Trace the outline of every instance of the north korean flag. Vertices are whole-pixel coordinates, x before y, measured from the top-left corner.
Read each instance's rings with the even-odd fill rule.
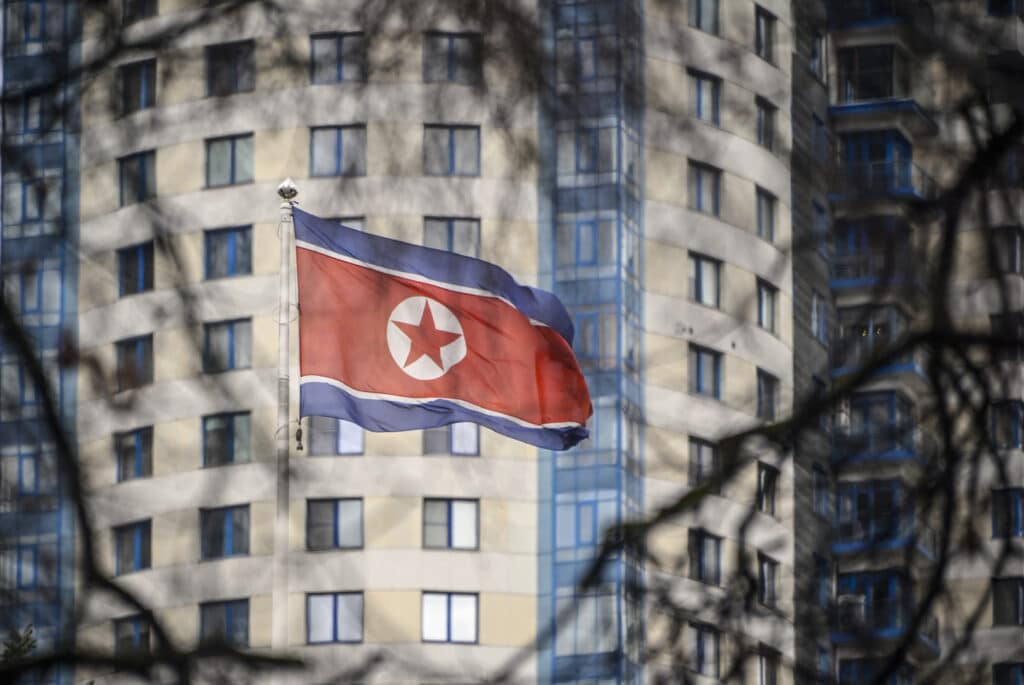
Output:
[[[573,326],[567,311],[553,294],[518,284],[505,270],[481,260],[363,233],[294,209],[299,305],[301,415],[345,418],[373,431],[399,431],[435,427],[455,422],[472,421],[519,440],[547,449],[565,450],[588,436],[585,424],[592,411],[587,386],[572,351]]]

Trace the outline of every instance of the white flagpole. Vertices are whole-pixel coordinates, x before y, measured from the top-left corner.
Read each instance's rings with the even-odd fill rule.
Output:
[[[289,417],[290,363],[289,342],[291,241],[293,229],[293,215],[292,210],[298,191],[292,179],[288,178],[278,186],[277,193],[281,199],[279,230],[280,252],[279,282],[278,343],[279,352],[278,367],[278,411],[276,436],[276,471],[277,479],[272,584],[272,626],[271,647],[276,650],[287,649],[288,631],[288,580],[289,516],[289,446],[290,430]]]

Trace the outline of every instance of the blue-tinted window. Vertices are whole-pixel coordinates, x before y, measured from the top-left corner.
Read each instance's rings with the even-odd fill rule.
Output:
[[[892,539],[900,532],[903,513],[906,508],[904,490],[898,481],[860,481],[839,483],[837,490],[837,537],[839,541],[860,542],[880,541]]]
[[[127,24],[157,15],[157,0],[122,0],[122,23]]]
[[[995,447],[1002,449],[1016,449],[1022,446],[1022,419],[1024,419],[1024,414],[1021,401],[1007,401],[993,404],[991,409],[992,421],[992,436]]]
[[[715,35],[719,34],[719,4],[720,0],[690,0],[689,5],[689,26],[696,28]]]
[[[147,520],[118,527],[114,529],[116,564],[115,573],[122,574],[150,568],[151,562],[151,522]]]
[[[222,277],[252,274],[252,229],[249,225],[231,228],[213,230],[205,232],[205,243],[206,253],[205,266],[207,279],[222,278]]]
[[[721,581],[721,538],[701,529],[691,529],[688,534],[688,547],[690,563],[689,578],[711,585],[718,585]]]
[[[16,0],[6,3],[5,32],[6,42],[11,46],[27,43],[50,42],[60,42],[64,36],[64,3],[52,0]]]
[[[156,196],[156,190],[155,151],[151,150],[123,157],[118,160],[120,187],[120,207],[140,202]]]
[[[1024,536],[1024,488],[1006,488],[992,491],[992,505],[993,537],[999,538],[1016,537]]]
[[[992,579],[993,626],[1019,626],[1024,625],[1024,577],[1009,577]]]
[[[153,241],[118,250],[119,288],[121,297],[148,291],[153,289],[154,251]]]
[[[155,103],[156,81],[156,59],[149,59],[122,65],[118,68],[121,91],[121,113],[125,115],[152,107]],[[156,0],[150,0],[154,5]]]
[[[775,136],[777,112],[777,108],[766,100],[762,98],[758,97],[755,102],[756,108],[756,121],[757,143],[769,150],[773,150],[775,145]]]
[[[815,600],[818,606],[823,609],[827,609],[831,603],[832,575],[832,567],[830,562],[826,558],[814,555],[814,588]]]
[[[721,261],[697,254],[691,253],[689,257],[689,290],[691,298],[696,302],[715,308],[720,307],[721,275]]]
[[[691,393],[707,396],[717,399],[721,399],[721,353],[702,347],[690,344],[688,366],[689,376],[689,388]]]
[[[114,620],[114,653],[118,656],[143,656],[149,654],[150,648],[150,625],[141,615],[128,618]]]
[[[446,82],[469,85],[481,83],[482,78],[482,40],[479,33],[451,33],[429,32],[424,36],[423,77],[425,83],[439,83]]]
[[[777,468],[760,462],[757,463],[757,510],[774,517],[776,509],[776,500],[779,472]]]
[[[1024,663],[1004,663],[993,665],[993,685],[1024,685]]]
[[[761,369],[757,369],[756,379],[757,387],[757,416],[762,419],[769,420],[774,420],[777,414],[777,410],[779,390],[779,382],[777,378]]]
[[[255,73],[254,60],[254,41],[239,42],[208,46],[206,52],[207,96],[221,96],[254,90]]]
[[[691,209],[719,216],[721,204],[721,171],[711,166],[691,161],[688,168],[688,180],[689,198],[688,205]]]
[[[859,615],[848,616],[840,615],[837,630],[846,633],[858,633],[866,629],[873,633],[887,632],[892,635],[894,630],[902,630],[907,622],[912,599],[909,592],[909,585],[902,575],[889,571],[840,574],[837,584],[837,593],[841,595],[858,595],[864,597],[864,607],[863,624]]]
[[[357,82],[366,80],[366,54],[364,33],[335,33],[331,34],[317,35],[311,37],[312,63],[312,80],[314,84],[323,84],[345,82]]]
[[[236,320],[204,324],[205,341],[204,346],[204,373],[214,373],[229,370],[250,368],[252,364],[252,323],[250,319]]]
[[[424,499],[423,510],[423,548],[458,549],[479,549],[479,501],[464,499],[429,499]]]
[[[115,434],[114,439],[117,464],[117,478],[118,482],[148,477],[152,475],[152,427],[146,427],[130,432]]]
[[[249,462],[251,447],[251,418],[249,412],[240,412],[206,416],[202,418],[203,444],[203,467],[214,467],[228,464]]]
[[[480,176],[480,126],[425,125],[424,130],[424,144],[423,155],[424,173],[428,175],[451,176]]]
[[[770,242],[774,240],[776,205],[776,198],[771,194],[761,188],[757,188],[756,195],[757,235],[761,238]]]
[[[825,469],[817,463],[812,467],[812,479],[813,509],[816,514],[827,517],[830,511],[830,503],[831,481],[829,476]]]
[[[153,364],[152,335],[148,335],[116,342],[117,384],[117,390],[120,391],[137,388],[153,382]]]
[[[253,182],[253,162],[254,146],[252,133],[240,135],[211,139],[206,140],[206,183],[208,187],[215,187]]]
[[[307,501],[306,537],[307,549],[314,551],[336,549],[351,549],[363,547],[363,501],[357,497],[343,499],[320,499]]]
[[[207,644],[214,643],[226,643],[236,647],[244,647],[249,645],[249,599],[229,601],[204,603],[200,605],[200,641]]]
[[[250,526],[250,513],[248,505],[200,510],[201,549],[202,559],[212,559],[249,554]]]
[[[17,589],[34,589],[39,585],[41,571],[40,564],[40,551],[38,545],[20,545],[16,547],[15,562],[15,580]]]
[[[715,679],[720,676],[720,634],[718,630],[706,624],[690,624],[690,629],[693,633],[694,654],[692,656],[693,669],[699,674]]]
[[[366,125],[348,125],[335,127],[320,127],[311,129],[311,176],[364,176],[366,172]]]
[[[691,107],[694,118],[716,125],[720,125],[720,101],[721,79],[705,73],[689,70],[689,79]]]

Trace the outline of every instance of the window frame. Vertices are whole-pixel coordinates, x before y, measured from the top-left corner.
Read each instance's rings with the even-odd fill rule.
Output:
[[[759,5],[755,5],[755,38],[754,53],[759,57],[772,65],[776,65],[777,21],[776,16]]]
[[[227,97],[231,95],[255,91],[257,72],[255,61],[255,41],[251,39],[225,42],[205,46],[204,50],[205,72],[205,97]],[[214,67],[226,68],[230,71],[231,88],[223,92],[214,92]],[[250,87],[243,87],[239,85],[245,60],[249,61],[248,66],[252,74]],[[217,59],[224,61],[220,65],[215,65]]]
[[[689,393],[721,401],[722,381],[723,354],[714,349],[691,343],[688,348],[688,369],[696,369],[696,375],[688,380]],[[714,377],[709,391],[705,390],[704,376],[704,357],[709,358],[711,363]]]
[[[234,370],[252,369],[253,343],[253,323],[251,318],[240,318],[220,321],[207,322],[203,323],[204,337],[203,360],[203,374],[214,374],[223,373]],[[211,336],[217,333],[222,329],[226,329],[227,334],[228,356],[222,369],[214,365],[214,359],[211,352]],[[249,348],[247,352],[238,348],[245,343],[238,340],[238,329],[247,325],[249,329]],[[238,360],[237,356],[248,357],[248,364]]]
[[[1024,536],[1024,487],[1002,487],[993,489],[991,497],[992,505],[992,539],[1004,539]],[[998,530],[997,523],[997,498],[1006,502],[1006,516],[1007,527],[1005,532]]]
[[[202,468],[215,468],[252,462],[252,420],[250,411],[231,411],[205,415],[201,416],[202,462]],[[212,431],[207,425],[214,420],[226,420],[225,435],[225,445],[230,445],[230,454],[226,455],[224,461],[211,461],[208,446],[209,436]],[[236,428],[236,420],[243,417],[248,420],[248,442],[244,459],[240,459],[235,450],[237,426]]]
[[[310,84],[315,85],[325,85],[343,83],[364,83],[368,80],[367,43],[365,33],[358,31],[314,33],[310,35]],[[318,80],[317,57],[317,41],[326,41],[335,40],[335,73],[336,77],[332,80]],[[345,58],[347,54],[345,46],[346,39],[352,40],[357,38],[362,41],[358,54],[359,62],[356,66],[359,73],[359,77],[346,79],[345,74],[346,65]]]
[[[154,290],[154,242],[151,240],[117,250],[119,297],[123,297],[148,292]],[[130,288],[126,288],[126,267],[128,267],[128,260],[134,260],[136,273],[135,284]]]
[[[306,627],[306,645],[333,644],[359,644],[364,642],[365,636],[365,596],[363,591],[340,591],[338,592],[316,592],[306,593],[305,619]],[[326,640],[311,640],[310,600],[315,597],[332,597],[332,639]],[[339,639],[338,601],[341,596],[358,596],[360,609],[359,628],[360,635],[358,639]]]
[[[471,498],[446,498],[424,497],[421,510],[421,540],[423,549],[457,551],[478,551],[480,547],[480,533],[481,513],[480,500]],[[471,546],[453,545],[454,529],[454,503],[470,503],[474,505],[473,534],[474,544]],[[447,537],[445,545],[431,545],[427,543],[427,526],[436,524],[429,524],[427,520],[427,509],[429,504],[441,504],[445,504]]]
[[[154,383],[153,334],[147,334],[120,340],[115,343],[116,357],[116,363],[117,393],[141,388]],[[129,372],[126,359],[130,346],[134,346],[134,354],[136,362],[133,370]],[[141,357],[142,363],[138,362]]]
[[[720,0],[690,0],[689,14],[688,19],[688,26],[709,34],[711,35],[720,36],[721,29],[720,24]],[[707,23],[705,15],[705,11],[706,7],[705,2],[710,2],[714,5],[713,16],[710,21],[710,29],[706,28]]]
[[[248,597],[242,599],[214,601],[210,602],[203,602],[199,604],[200,619],[199,624],[199,644],[215,644],[222,642],[237,648],[244,648],[250,646],[251,638],[251,614]],[[224,623],[226,634],[220,639],[204,637],[206,622],[206,611],[222,610],[224,614]],[[232,614],[244,606],[246,633],[246,639],[244,643],[235,643],[231,639]]]
[[[352,124],[310,127],[310,178],[352,177],[363,177],[367,175],[366,169],[367,157],[367,128],[365,123],[350,123]],[[315,139],[317,132],[330,132],[334,132],[334,171],[323,173],[317,171],[317,163]],[[345,157],[345,134],[349,131],[362,134],[362,158],[353,163]],[[355,169],[347,172],[346,167]],[[350,140],[349,145],[354,144]]]
[[[758,461],[757,479],[757,510],[761,513],[775,517],[778,491],[779,469],[771,465]]]
[[[757,417],[762,420],[773,421],[777,418],[779,407],[780,382],[778,378],[761,368],[757,368],[756,373],[757,395]]]
[[[814,513],[831,521],[831,479],[826,470],[819,462],[812,465],[812,509]]]
[[[1024,626],[1024,576],[1006,576],[992,579],[992,627]],[[997,583],[1010,586],[1014,596],[1014,605],[1010,608],[999,602],[996,593]]]
[[[119,576],[152,568],[152,534],[151,519],[145,519],[115,526],[113,530],[115,559],[115,575]],[[125,544],[129,544],[130,539],[132,558],[131,568],[122,568],[122,553]]]
[[[722,170],[711,165],[690,159],[688,163],[688,209],[719,218],[721,217],[722,193]],[[704,187],[705,179],[708,179],[712,186],[710,193],[712,207],[704,208]]]
[[[153,430],[152,426],[146,426],[129,431],[114,433],[113,436],[116,467],[116,480],[118,483],[152,477],[152,464]],[[131,476],[126,475],[120,450],[122,440],[131,437],[134,443],[133,448]]]
[[[363,497],[332,497],[328,498],[310,498],[306,500],[306,527],[305,532],[307,552],[325,552],[347,550],[360,550],[365,548],[365,506]],[[312,546],[310,539],[310,524],[311,520],[310,511],[314,505],[324,505],[330,504],[333,510],[332,539],[330,546]],[[359,539],[357,544],[342,544],[341,537],[342,522],[341,515],[341,503],[358,503],[359,513]]]
[[[690,528],[688,536],[689,552],[691,560],[691,571],[689,575],[690,579],[710,586],[720,586],[722,581],[722,555],[721,550],[723,538],[713,534],[704,528]],[[713,569],[709,568],[707,553],[707,543],[713,544],[715,557]]]
[[[151,650],[151,632],[149,624],[141,614],[113,620],[112,624],[114,637],[114,656],[139,655],[137,654],[148,655]],[[119,627],[130,626],[132,634],[132,644],[131,649],[125,649],[121,644]]]
[[[691,252],[688,255],[688,266],[692,274],[690,281],[690,300],[698,304],[716,309],[721,309],[721,289],[722,261],[699,253]],[[713,268],[715,288],[712,305],[704,301],[703,272],[704,267]]]
[[[722,79],[712,74],[694,69],[688,69],[687,73],[690,85],[690,93],[695,96],[695,101],[691,103],[690,113],[694,118],[717,127],[721,126],[721,101]],[[705,93],[710,89],[710,112],[705,113],[704,101]]]
[[[425,590],[421,592],[421,642],[426,643],[479,644],[480,622],[480,616],[479,593],[452,592]],[[473,640],[452,640],[452,597],[472,597],[474,602],[474,630],[475,634]],[[426,639],[425,634],[425,627],[424,604],[427,596],[442,596],[446,597],[445,619],[446,623],[446,639]]]
[[[688,483],[690,487],[698,487],[703,485],[710,479],[715,477],[719,470],[719,457],[717,445],[710,441],[691,435],[688,442],[689,446],[688,459]],[[697,454],[709,454],[712,464],[707,468],[703,459],[695,459],[695,446]]]
[[[309,436],[309,457],[359,456],[365,454],[365,430],[358,424],[349,420],[332,417],[310,416],[307,425],[307,429]],[[320,433],[332,433],[334,446],[332,452],[324,452],[315,447],[314,435]],[[358,431],[358,449],[343,449],[343,430],[349,427]],[[334,422],[334,431],[328,431],[326,427],[320,428],[313,424],[322,422]]]
[[[481,225],[479,217],[459,216],[444,216],[426,215],[423,219],[423,228],[424,244],[428,243],[428,229],[430,225],[439,225],[443,224],[446,235],[446,247],[444,251],[471,257],[479,258],[481,246]],[[456,222],[462,222],[473,225],[473,243],[474,249],[473,254],[467,254],[455,250],[455,230]]]
[[[777,200],[776,196],[760,186],[756,186],[756,233],[758,237],[772,244],[775,239],[775,231],[777,220]]]
[[[481,157],[482,137],[480,124],[441,124],[424,124],[423,165],[423,175],[430,177],[452,177],[475,178],[481,177]],[[434,171],[430,170],[427,157],[427,131],[446,131],[448,139],[447,144],[447,162],[446,171]],[[475,169],[470,172],[458,172],[456,161],[458,156],[456,150],[456,135],[457,131],[471,131],[476,133],[476,144]]]
[[[156,151],[152,149],[137,152],[118,158],[119,198],[119,208],[140,204],[157,197],[156,180]],[[129,178],[129,164],[138,164],[138,171],[134,181],[137,185],[133,194],[136,199],[126,202],[126,187],[133,179]],[[149,178],[152,172],[152,179]]]
[[[205,170],[205,184],[204,189],[212,189],[251,184],[255,182],[255,141],[253,132],[213,137],[204,139],[206,159]],[[210,179],[211,163],[211,146],[225,142],[230,142],[230,161],[229,180],[224,183],[212,184]],[[253,160],[253,169],[249,170],[250,179],[246,180],[239,180],[238,165],[238,142],[246,139],[252,140]]]
[[[479,32],[452,32],[433,30],[424,31],[423,48],[423,83],[434,84],[479,85],[483,83],[483,62],[484,46],[483,35]],[[431,49],[428,42],[431,38],[436,39],[447,39],[447,46],[443,52],[446,63],[446,78],[442,79],[432,78],[431,65],[429,61]],[[464,80],[459,80],[458,57],[459,52],[456,48],[456,41],[465,40],[468,44],[468,54],[476,56],[471,65],[464,65],[468,78]]]
[[[204,230],[204,280],[213,280],[252,275],[252,268],[254,239],[252,225],[233,226]],[[224,275],[211,275],[212,254],[211,241],[227,235],[228,241],[226,252],[228,257]],[[239,236],[246,233],[248,242],[248,259],[247,270],[239,271],[237,265],[239,253],[239,237]]]
[[[241,557],[247,557],[251,555],[252,522],[251,509],[249,503],[232,505],[199,509],[200,555],[200,561],[213,561],[230,558]],[[223,515],[222,531],[223,537],[219,553],[208,554],[210,544],[205,539],[208,517],[215,515]],[[235,545],[235,538],[233,530],[236,512],[245,511],[246,523],[246,535],[243,547]]]
[[[778,303],[779,289],[764,279],[756,278],[758,324],[760,328],[774,335],[778,335]]]
[[[777,116],[778,108],[765,98],[759,96],[755,96],[756,120],[756,140],[759,145],[769,151],[774,151],[775,147],[777,126]]]
[[[780,565],[778,561],[759,551],[757,557],[758,570],[757,589],[757,598],[760,605],[773,609],[778,608],[778,576]]]
[[[716,679],[720,678],[721,660],[721,631],[709,624],[697,622],[691,622],[689,626],[694,632],[694,643],[695,652],[693,656],[694,664],[694,671],[698,674]],[[706,642],[710,637],[714,642],[714,661],[708,669]]]
[[[120,94],[120,115],[125,116],[154,107],[157,84],[156,58],[149,58],[121,64],[117,68],[117,72]],[[129,81],[138,81],[139,102],[133,104],[128,102],[127,98]]]
[[[423,430],[423,439],[422,450],[423,456],[444,456],[475,457],[480,455],[480,425],[473,422],[455,422],[455,423],[429,428]],[[475,433],[475,449],[471,451],[459,450],[455,451],[454,427],[456,424],[473,426]],[[429,451],[427,447],[428,439],[428,432],[439,432],[444,429],[447,434],[447,440],[448,452]]]

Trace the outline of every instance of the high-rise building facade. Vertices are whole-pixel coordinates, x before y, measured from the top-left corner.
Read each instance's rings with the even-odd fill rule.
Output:
[[[953,609],[911,621],[936,553],[931,526],[908,499],[927,461],[925,368],[915,356],[888,365],[790,446],[735,454],[720,439],[789,415],[796,404],[821,397],[910,325],[922,290],[910,267],[935,219],[910,210],[955,173],[939,142],[964,141],[941,113],[963,91],[941,56],[910,37],[930,3],[719,0],[553,0],[508,6],[522,21],[446,5],[377,15],[374,3],[304,1],[278,14],[255,2],[217,13],[200,0],[125,1],[108,17],[62,0],[4,0],[4,147],[3,219],[0,253],[6,294],[49,370],[61,420],[75,444],[103,569],[146,601],[179,645],[222,638],[248,650],[289,652],[309,660],[310,673],[268,676],[268,683],[337,679],[381,651],[384,664],[362,681],[471,683],[510,667],[517,682],[634,683],[644,682],[869,683],[890,649],[916,627],[895,684],[935,661],[966,619]],[[555,291],[574,319],[575,349],[595,406],[588,441],[567,452],[544,452],[470,424],[401,433],[372,433],[346,421],[298,418],[297,314],[291,294],[290,423],[277,425],[280,181],[293,177],[302,209],[353,228],[496,262],[526,283]],[[37,391],[7,336],[3,338],[0,428],[0,629],[34,624],[43,648],[61,639],[122,654],[151,649],[155,637],[135,610],[74,592],[75,527],[67,483],[58,479]],[[967,563],[951,566],[951,588],[975,598],[991,585],[1004,605],[980,626],[994,684],[1021,683],[1022,581],[1011,568],[995,581]],[[690,490],[705,493],[697,510],[665,518],[641,547],[631,541],[581,587],[613,524],[654,516]],[[109,21],[140,43],[52,98],[34,95],[32,82],[103,54]],[[1017,4],[959,2],[1006,40],[992,62],[1012,72],[1024,55]],[[995,538],[1024,535],[1021,486],[993,494]],[[84,668],[51,674],[40,683],[119,682],[119,674]],[[190,28],[157,49],[146,44],[147,33],[182,23]],[[992,297],[963,313],[1003,325]],[[1010,396],[1008,448],[1019,447],[1019,401]],[[1012,266],[1021,272],[1020,229],[1009,230]],[[283,471],[274,448],[283,431],[290,439]],[[750,581],[739,610],[733,602],[739,577]],[[957,273],[958,283],[985,280],[978,268]]]

